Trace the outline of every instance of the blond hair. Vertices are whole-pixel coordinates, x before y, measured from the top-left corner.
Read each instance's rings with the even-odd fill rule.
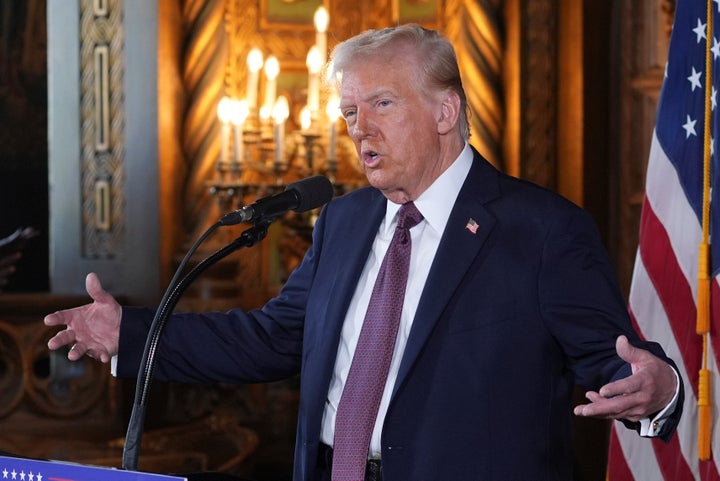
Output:
[[[437,32],[415,24],[405,24],[400,26],[374,30],[368,30],[337,45],[332,52],[326,79],[331,82],[339,82],[345,67],[365,57],[371,57],[402,46],[409,46],[414,49],[420,62],[420,67],[423,74],[420,79],[421,87],[439,91],[449,89],[457,93],[461,102],[459,122],[461,134],[466,141],[470,135],[467,100],[462,84],[455,50],[449,40]]]

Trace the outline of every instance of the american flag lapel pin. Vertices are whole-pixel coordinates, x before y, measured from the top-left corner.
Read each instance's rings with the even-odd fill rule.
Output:
[[[465,228],[473,234],[476,234],[479,226],[477,222],[472,218],[469,218],[469,219],[465,227]]]

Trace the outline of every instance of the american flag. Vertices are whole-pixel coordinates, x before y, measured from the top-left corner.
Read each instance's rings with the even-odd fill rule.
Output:
[[[698,449],[698,374],[703,362],[703,338],[696,333],[696,321],[698,288],[698,252],[702,239],[703,170],[706,76],[705,47],[710,42],[714,86],[720,74],[720,38],[716,22],[720,19],[720,0],[711,0],[713,31],[707,32],[708,0],[677,0],[669,53],[648,162],[645,197],[641,216],[640,237],[629,301],[632,318],[643,337],[660,342],[670,357],[675,360],[684,380],[685,398],[684,412],[676,434],[667,445],[659,440],[646,440],[615,422],[611,436],[608,473],[609,481],[719,480],[718,463],[720,455],[720,379],[717,374],[720,361],[720,291],[718,280],[720,262],[719,241],[711,250],[711,333],[708,345],[708,368],[711,372],[711,392],[712,428],[710,432],[712,459],[699,462]],[[711,87],[711,184],[717,186],[716,149],[712,147],[717,135],[716,86]],[[720,213],[711,214],[710,233],[719,233]],[[714,189],[711,205],[720,205],[714,201],[720,189]]]
[[[476,221],[472,218],[470,218],[467,223],[465,227],[465,228],[473,234],[476,234],[479,226]]]

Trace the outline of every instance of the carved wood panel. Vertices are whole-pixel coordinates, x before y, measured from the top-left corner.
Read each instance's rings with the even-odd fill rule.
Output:
[[[616,232],[614,236],[617,247],[616,261],[621,285],[626,293],[629,289],[638,241],[639,222],[644,194],[645,175],[657,104],[662,83],[675,2],[666,0],[636,0],[631,2],[618,2],[614,18],[618,24],[619,82],[617,145],[617,174],[616,179],[618,196]]]

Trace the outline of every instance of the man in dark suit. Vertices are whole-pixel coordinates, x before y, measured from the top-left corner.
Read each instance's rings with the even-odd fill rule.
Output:
[[[437,33],[413,25],[367,32],[338,45],[332,56],[339,83],[342,113],[371,186],[333,200],[323,209],[314,229],[312,246],[277,297],[257,311],[174,315],[165,329],[155,376],[176,381],[270,381],[302,373],[294,480],[466,481],[471,480],[571,480],[571,393],[575,383],[588,389],[589,404],[575,407],[575,415],[620,419],[644,436],[671,437],[682,410],[682,383],[659,345],[641,341],[632,328],[609,261],[589,216],[573,204],[546,190],[498,172],[469,146],[466,99],[452,45]],[[152,310],[119,306],[91,273],[86,286],[95,303],[46,316],[46,325],[68,325],[49,342],[50,349],[71,344],[70,359],[87,354],[106,363],[117,354],[117,375],[136,376]],[[393,303],[398,318],[396,330],[370,341],[371,348],[391,336],[390,353],[380,376],[381,389],[372,407],[353,412],[371,394],[374,379],[363,378],[359,351],[366,350],[365,331],[376,308],[376,279],[406,269],[409,274],[402,284],[403,299]],[[410,250],[408,266],[385,272],[383,259],[397,248],[397,235]],[[352,430],[366,421],[369,425],[358,449]],[[360,472],[352,471],[352,457],[361,459]],[[359,393],[350,406],[345,399],[353,389]],[[362,359],[382,357],[377,350]]]

